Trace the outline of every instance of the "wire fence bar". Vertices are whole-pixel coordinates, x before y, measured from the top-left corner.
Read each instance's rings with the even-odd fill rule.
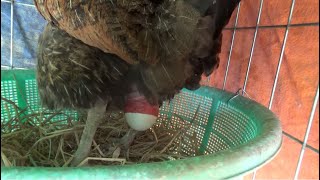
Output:
[[[234,44],[234,41],[236,33],[236,29],[238,22],[239,14],[241,6],[241,1],[238,5],[237,10],[236,17],[234,25],[232,37],[231,44],[229,49],[229,53],[227,63],[226,69],[224,77],[223,88],[224,91],[225,89],[226,83],[229,70],[230,63],[231,59],[232,52]]]
[[[244,84],[242,90],[243,88],[243,92],[245,92],[246,91],[247,83],[249,75],[249,73],[251,65],[253,54],[255,46],[255,44],[256,40],[259,27],[261,16],[263,4],[264,1],[262,0],[260,0],[260,2],[258,14],[257,18],[255,31],[254,33],[254,37],[252,42],[252,46],[250,52],[249,60],[247,68],[246,73]]]
[[[294,24],[290,24],[289,27],[304,27],[315,26],[319,26],[319,22],[314,22],[312,23],[304,23]],[[286,25],[261,25],[260,24],[259,29],[268,29],[281,28],[285,28],[288,26]],[[223,29],[226,30],[235,30],[233,29],[240,30],[251,30],[257,28],[254,26],[250,26],[242,27],[236,26],[238,27],[228,27]]]
[[[312,109],[310,113],[310,117],[309,118],[307,127],[304,138],[303,145],[302,145],[300,153],[299,158],[296,169],[294,177],[294,180],[297,180],[300,170],[302,161],[303,159],[305,150],[307,143],[311,128],[315,113],[319,97],[319,83],[316,92],[316,94],[314,98],[314,103],[313,101]]]
[[[276,89],[279,76],[281,67],[284,54],[284,52],[286,45],[287,40],[289,31],[289,26],[291,21],[294,8],[295,2],[295,0],[292,0],[291,6],[290,8],[290,12],[288,18],[287,25],[283,41],[281,49],[281,51],[277,67],[276,74],[274,80],[274,81],[270,98],[268,108],[271,110],[273,102],[275,91]]]
[[[262,9],[264,0],[260,0],[260,2],[258,14],[256,22],[256,25],[254,35],[250,52],[249,60],[246,72],[245,80],[242,88],[243,92],[242,90],[242,94],[243,96],[246,91],[247,83],[252,60],[254,50],[257,36],[258,31],[261,17]],[[253,175],[252,179],[254,180],[256,176],[256,169],[253,173]]]
[[[14,11],[14,0],[11,0],[11,12],[10,21],[11,19],[10,26],[10,64],[12,70],[13,68],[13,29],[14,25],[13,27],[14,23],[13,21]]]

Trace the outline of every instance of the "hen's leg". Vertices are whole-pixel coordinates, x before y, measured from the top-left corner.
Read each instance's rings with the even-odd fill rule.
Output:
[[[105,143],[106,149],[108,149],[108,153],[107,154],[111,155],[114,151],[115,149],[119,147],[123,150],[125,151],[129,149],[129,147],[132,143],[134,139],[138,134],[144,132],[142,131],[137,131],[133,129],[129,129],[123,137],[119,138],[113,138],[109,140],[112,142],[112,146],[111,144],[106,144]]]
[[[141,133],[141,131],[137,131],[133,129],[130,129],[120,140],[120,144],[126,149],[128,149],[130,145],[133,141],[137,134]]]
[[[106,110],[107,103],[98,102],[93,108],[89,109],[86,122],[81,138],[78,148],[74,155],[74,157],[71,163],[71,166],[76,166],[78,165],[89,155],[94,136],[99,125],[102,120],[104,119]]]

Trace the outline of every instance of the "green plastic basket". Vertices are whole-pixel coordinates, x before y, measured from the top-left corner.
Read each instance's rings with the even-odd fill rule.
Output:
[[[263,106],[249,99],[242,96],[234,96],[236,94],[209,87],[202,87],[196,91],[189,91],[185,89],[179,94],[174,99],[171,103],[166,103],[160,108],[159,119],[161,123],[166,123],[169,128],[180,128],[190,124],[193,119],[193,122],[188,132],[192,136],[195,131],[197,142],[192,140],[184,145],[182,150],[191,157],[186,159],[144,164],[89,167],[67,168],[27,167],[1,167],[1,178],[8,179],[89,179],[174,179],[178,178],[185,179],[192,179],[196,178],[205,179],[215,179],[240,178],[246,174],[262,166],[271,160],[278,152],[282,143],[282,132],[280,122],[274,114]],[[18,104],[20,108],[24,108],[28,106],[35,112],[41,110],[38,103],[39,99],[34,70],[1,70],[1,96]],[[15,114],[14,108],[9,104],[1,100],[1,121],[5,121]],[[73,111],[66,111],[66,113],[77,118],[77,113]],[[199,147],[195,150],[189,145],[192,143],[198,143]],[[195,156],[196,152],[201,152],[202,156]],[[32,112],[27,111],[22,116]],[[177,118],[176,114],[184,119]]]

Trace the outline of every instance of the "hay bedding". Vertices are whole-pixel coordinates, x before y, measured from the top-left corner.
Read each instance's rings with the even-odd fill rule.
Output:
[[[85,123],[81,115],[78,120],[71,119],[70,117],[56,121],[51,119],[63,112],[47,113],[44,111],[40,113],[35,113],[19,118],[19,114],[23,113],[26,109],[22,110],[17,107],[12,101],[2,98],[2,100],[15,107],[15,111],[18,116],[12,117],[9,121],[5,122],[1,121],[1,153],[2,165],[9,166],[30,166],[65,167],[69,165],[73,157],[73,154],[77,148]],[[89,157],[77,166],[111,165],[128,164],[154,162],[187,158],[188,155],[182,151],[182,144],[185,143],[185,138],[192,139],[186,132],[190,126],[185,126],[185,128],[175,130],[167,128],[165,124],[159,122],[151,129],[138,134],[131,145],[127,148],[119,145],[116,141],[125,135],[129,128],[124,118],[123,112],[113,112],[99,127],[96,133]],[[194,144],[192,149],[197,149],[197,144]]]

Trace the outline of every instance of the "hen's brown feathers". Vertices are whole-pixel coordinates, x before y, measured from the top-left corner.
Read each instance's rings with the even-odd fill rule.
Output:
[[[128,64],[116,56],[111,54],[107,54],[96,48],[87,45],[76,39],[49,23],[42,34],[39,39],[37,56],[38,60],[37,67],[37,80],[39,88],[40,98],[43,104],[50,108],[91,108],[98,99],[104,99],[116,94],[121,94],[121,88],[119,88],[128,70]]]
[[[201,6],[195,7],[202,0],[117,0],[87,1],[75,0],[71,1],[61,0],[35,0],[36,7],[44,17],[69,34],[63,33],[70,39],[74,37],[83,43],[70,51],[64,52],[53,42],[38,45],[43,47],[39,54],[55,54],[48,59],[67,58],[66,64],[61,60],[53,66],[64,66],[60,73],[70,72],[74,65],[78,69],[73,69],[71,74],[80,74],[79,77],[67,76],[65,74],[59,75],[59,71],[51,69],[52,73],[57,75],[54,81],[61,82],[56,79],[64,75],[64,81],[76,82],[76,85],[71,85],[67,91],[63,92],[65,88],[59,84],[59,93],[64,93],[62,97],[67,97],[73,87],[82,87],[87,93],[88,101],[93,99],[90,92],[96,90],[93,94],[101,95],[99,89],[107,91],[116,83],[122,78],[123,84],[133,81],[138,84],[139,90],[143,92],[150,102],[160,102],[170,98],[182,88],[197,89],[203,73],[208,77],[219,64],[219,54],[221,50],[222,36],[222,30],[229,20],[233,11],[240,0],[215,0],[206,8]],[[120,68],[119,72],[125,72],[126,68],[130,68],[130,75],[126,77],[116,73],[112,66]],[[123,63],[120,58],[129,63],[135,65],[122,69]],[[56,48],[49,51],[43,50],[51,44],[55,44]],[[44,74],[45,80],[51,83],[52,75]],[[115,54],[120,57],[108,55],[102,53],[105,52]],[[53,52],[61,52],[69,54],[64,56]],[[97,86],[102,82],[108,85],[103,87]],[[45,60],[46,66],[50,67],[49,61]],[[92,68],[101,63],[98,69]],[[207,9],[204,14],[200,9]],[[52,86],[46,92],[52,91]],[[101,76],[104,70],[106,75]],[[89,69],[95,69],[90,73]],[[48,35],[48,39],[53,38]],[[73,101],[78,99],[74,97]]]
[[[141,62],[149,64],[155,64],[164,59],[180,60],[180,55],[183,55],[192,48],[194,31],[200,15],[196,10],[182,0],[173,1],[169,0],[122,0],[84,1],[76,0],[72,1],[58,0],[48,0],[46,1],[36,0],[35,3],[39,12],[49,21],[54,22],[57,26],[71,35],[87,44],[98,48],[105,52],[112,53],[117,55],[129,63],[134,64]]]

